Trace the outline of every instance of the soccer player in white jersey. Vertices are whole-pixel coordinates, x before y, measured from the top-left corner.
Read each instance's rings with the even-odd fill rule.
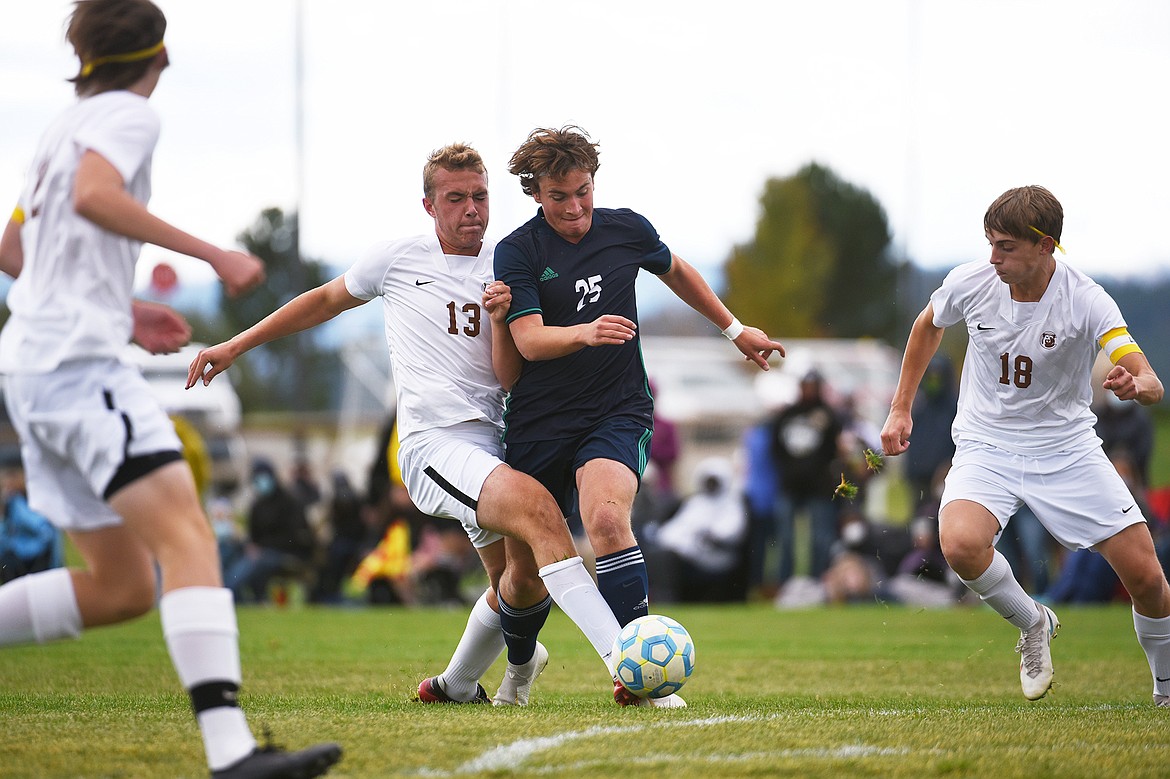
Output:
[[[550,605],[549,595],[582,630],[606,665],[619,625],[579,557],[555,500],[536,480],[504,464],[501,440],[504,393],[495,376],[492,359],[493,322],[506,313],[511,294],[486,290],[492,281],[494,244],[484,239],[489,213],[487,174],[479,153],[464,144],[454,144],[435,151],[424,166],[424,208],[435,221],[435,232],[378,244],[343,275],[301,295],[229,341],[200,351],[191,366],[187,385],[206,384],[252,347],[316,326],[377,297],[382,297],[386,337],[396,384],[400,466],[411,501],[424,513],[460,521],[480,556],[492,585],[474,606],[465,633],[445,672],[420,683],[419,700],[431,703],[488,702],[479,680],[508,644],[508,669],[493,702],[499,705],[526,705],[532,682],[548,662],[548,653],[536,640]]]
[[[26,185],[0,242],[0,269],[16,278],[7,298],[12,314],[0,337],[0,364],[10,416],[20,437],[30,503],[68,533],[85,563],[84,569],[57,569],[17,579],[0,588],[0,645],[76,637],[84,629],[125,621],[147,612],[156,602],[156,563],[162,574],[160,609],[164,638],[181,682],[188,689],[213,777],[304,777],[322,774],[341,756],[337,744],[323,744],[293,754],[270,746],[259,749],[236,699],[241,678],[236,618],[230,591],[222,587],[216,544],[172,423],[153,398],[140,372],[119,359],[131,337],[155,351],[174,351],[190,336],[185,321],[131,300],[134,269],[142,243],[148,242],[209,262],[232,295],[263,282],[263,266],[257,257],[214,247],[151,215],[146,206],[151,190],[151,162],[160,124],[148,101],[169,61],[163,38],[167,20],[149,0],[84,0],[76,3],[66,33],[82,64],[73,82],[79,99],[48,128],[35,154]]]
[[[1051,687],[1054,672],[1049,645],[1060,624],[1052,610],[1028,597],[994,544],[1011,516],[1026,503],[1053,536],[1069,549],[1088,548],[1104,555],[1132,597],[1134,628],[1153,675],[1153,699],[1157,706],[1170,706],[1170,588],[1159,564],[1146,522],[1131,493],[1103,452],[1093,428],[1091,369],[1098,352],[1103,349],[1113,364],[1102,385],[1119,399],[1149,405],[1163,399],[1163,385],[1133,338],[1114,300],[1086,275],[1054,256],[1062,234],[1063,208],[1042,186],[1010,189],[991,204],[984,217],[985,234],[991,246],[990,262],[974,261],[950,272],[914,323],[906,347],[899,380],[881,436],[885,455],[899,455],[912,444],[911,403],[928,362],[938,347],[945,328],[964,321],[969,338],[962,375],[958,408],[952,431],[957,450],[945,484],[940,513],[940,541],[948,563],[971,590],[1019,630],[1020,678],[1025,698],[1042,699]]]

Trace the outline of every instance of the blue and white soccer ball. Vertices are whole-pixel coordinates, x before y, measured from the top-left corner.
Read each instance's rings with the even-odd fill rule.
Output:
[[[614,674],[630,692],[640,697],[661,698],[677,692],[693,673],[695,658],[694,642],[686,629],[674,619],[660,615],[648,615],[633,620],[623,628],[615,640],[611,657]]]

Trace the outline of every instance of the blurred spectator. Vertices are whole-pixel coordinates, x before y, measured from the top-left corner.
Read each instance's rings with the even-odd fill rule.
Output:
[[[661,416],[655,407],[653,419],[653,431],[649,456],[649,461],[655,465],[653,478],[650,485],[662,499],[677,503],[676,499],[677,493],[674,475],[674,469],[681,452],[681,445],[677,427],[674,422]],[[655,394],[656,388],[652,379],[650,383],[651,395]]]
[[[1106,603],[1114,599],[1120,586],[1120,581],[1113,569],[1101,555],[1089,549],[1078,549],[1071,551],[1066,555],[1058,577],[1049,590],[1042,596],[1043,602],[1055,604],[1066,603]]]
[[[770,427],[773,458],[785,497],[778,502],[777,518],[779,559],[777,583],[782,584],[792,575],[794,568],[795,523],[798,513],[806,513],[809,521],[811,546],[810,575],[818,579],[828,568],[832,546],[838,537],[838,509],[832,498],[841,475],[837,466],[842,424],[837,412],[826,399],[824,377],[814,369],[801,377],[798,400],[773,417]]]
[[[298,451],[293,466],[289,488],[290,492],[308,512],[322,500],[322,492],[302,444]]]
[[[1095,431],[1101,439],[1104,452],[1112,459],[1115,454],[1124,454],[1132,464],[1133,482],[1140,489],[1149,488],[1149,468],[1154,442],[1154,428],[1152,418],[1147,408],[1136,402],[1119,400],[1113,392],[1105,392],[1103,401],[1094,405],[1093,409],[1097,416]]]
[[[325,556],[311,599],[315,602],[336,603],[342,599],[342,584],[353,574],[369,546],[368,538],[370,533],[363,515],[363,500],[356,492],[343,470],[334,470],[331,479],[331,494],[325,518],[326,528],[329,539],[326,547]]]
[[[18,460],[5,466],[0,474],[0,496],[3,500],[4,514],[0,522],[0,583],[7,582],[20,576],[63,566],[63,547],[61,535],[48,519],[31,509],[27,500],[23,469]]]
[[[247,516],[247,542],[243,553],[226,574],[225,585],[233,591],[237,602],[266,602],[271,579],[281,576],[306,577],[311,568],[316,552],[316,539],[306,517],[304,507],[280,481],[271,463],[265,460],[256,460],[252,472],[253,501]]]
[[[733,482],[733,466],[728,458],[707,458],[698,464],[695,471],[696,491],[684,500],[678,512],[660,527],[655,537],[658,544],[669,552],[673,561],[673,591],[677,600],[685,602],[726,602],[743,598],[742,587],[735,586],[742,572],[743,549],[747,526],[746,508],[742,494]]]
[[[938,538],[938,521],[936,516],[919,515],[910,523],[911,550],[904,555],[893,578],[889,582],[887,592],[890,599],[903,604],[926,607],[943,607],[959,602],[961,582],[950,569],[941,550]]]
[[[744,498],[746,503],[748,520],[747,543],[747,587],[750,593],[758,593],[768,599],[776,595],[774,591],[768,592],[765,587],[766,579],[765,572],[769,551],[775,549],[778,502],[784,498],[780,485],[779,469],[772,452],[772,436],[770,425],[765,423],[751,426],[746,432],[743,441],[745,464]]]
[[[936,517],[918,516],[910,523],[910,537],[912,549],[904,555],[897,568],[896,575],[904,575],[944,584],[949,581],[951,572],[943,554],[939,543]]]
[[[427,605],[462,605],[466,602],[462,592],[462,579],[468,572],[482,570],[479,558],[467,536],[458,525],[443,519],[435,519],[422,524],[410,560],[412,602]]]
[[[208,516],[217,541],[221,566],[226,580],[227,573],[243,555],[245,543],[244,536],[237,520],[231,500],[225,496],[217,496],[208,502]]]
[[[886,597],[886,585],[909,548],[909,539],[904,529],[870,522],[855,505],[849,504],[842,512],[841,531],[840,536],[833,546],[830,564],[820,577],[793,577],[786,582],[775,598],[775,605],[780,608],[792,608],[823,604],[839,604],[869,602]]]
[[[170,418],[180,441],[183,457],[189,466],[201,501],[207,497],[207,491],[212,479],[212,461],[203,436],[195,425],[183,416],[171,413]]]
[[[644,531],[655,528],[677,511],[680,504],[674,476],[674,469],[681,452],[680,437],[675,423],[660,416],[656,403],[653,421],[653,431],[648,461],[631,509],[631,524],[636,536],[641,539]],[[570,529],[579,547],[588,548],[588,553],[582,555],[587,561],[592,559],[592,552],[578,512],[569,518]],[[650,381],[651,394],[656,394],[656,385]]]
[[[347,584],[347,590],[357,595],[362,595],[373,605],[394,605],[408,603],[413,600],[409,578],[411,566],[410,532],[408,524],[404,519],[395,519],[386,527],[374,549],[363,557]]]
[[[955,451],[951,427],[957,412],[958,394],[953,363],[946,355],[936,354],[928,364],[912,407],[914,445],[903,455],[905,474],[916,511],[922,504],[931,500],[931,486],[937,470],[948,465]]]
[[[1021,585],[1029,591],[1044,592],[1050,584],[1050,568],[1056,543],[1032,510],[1025,504],[1013,515],[996,543],[996,547],[1008,561]]]

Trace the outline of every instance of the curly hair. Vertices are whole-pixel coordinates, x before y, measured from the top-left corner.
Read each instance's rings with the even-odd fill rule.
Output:
[[[1044,187],[1033,185],[1008,190],[998,197],[989,207],[984,217],[984,227],[986,231],[994,231],[1036,243],[1044,236],[1050,236],[1059,245],[1063,224],[1063,209],[1059,201]]]
[[[435,173],[441,169],[452,171],[469,170],[486,175],[487,171],[481,156],[475,149],[464,143],[453,143],[433,151],[424,166],[423,177],[424,195],[429,199],[433,199],[435,195]]]
[[[117,61],[117,57],[129,54],[143,54],[162,44],[167,24],[162,11],[149,0],[78,0],[69,19],[65,36],[81,62],[80,72],[70,80],[79,96],[126,88],[138,81],[148,70],[155,55],[144,56],[130,61]]]
[[[559,129],[543,128],[534,129],[523,144],[512,154],[507,171],[519,177],[521,186],[525,194],[530,196],[538,194],[540,178],[562,178],[574,170],[587,171],[591,176],[595,175],[600,165],[598,158],[599,144],[593,142],[582,128],[574,125],[566,125]]]

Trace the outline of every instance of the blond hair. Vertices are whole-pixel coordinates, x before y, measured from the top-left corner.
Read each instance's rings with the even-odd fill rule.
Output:
[[[486,175],[486,168],[480,154],[472,147],[464,143],[453,143],[432,152],[424,166],[423,177],[424,195],[429,199],[433,199],[435,195],[435,173],[441,169],[451,171],[469,170]]]

